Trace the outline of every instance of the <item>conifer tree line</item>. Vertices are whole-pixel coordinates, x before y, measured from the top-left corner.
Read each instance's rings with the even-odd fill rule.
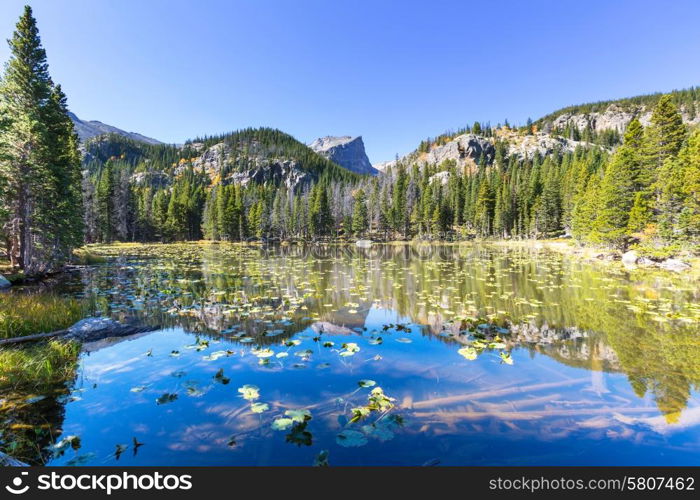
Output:
[[[204,238],[214,240],[369,238],[380,240],[402,239],[541,238],[571,235],[580,242],[624,249],[635,243],[696,245],[700,237],[700,131],[689,132],[670,96],[659,98],[647,128],[634,118],[628,126],[621,145],[613,150],[596,146],[580,147],[573,152],[523,158],[506,155],[505,143],[497,140],[494,158],[479,158],[473,166],[459,167],[451,160],[439,165],[400,162],[377,177],[334,174],[316,177],[313,181],[291,188],[277,182],[243,184],[225,181],[232,172],[248,169],[251,148],[275,147],[280,153],[279,132],[263,129],[244,131],[244,147],[238,134],[207,139],[205,146],[227,142],[247,152],[232,165],[222,165],[213,179],[179,157],[196,156],[194,150],[185,154],[169,146],[139,146],[115,137],[109,144],[113,149],[119,140],[123,146],[109,152],[112,156],[104,163],[96,162],[86,203],[92,216],[86,218],[89,241],[169,241]],[[165,169],[168,162],[179,166],[179,173],[170,175],[173,184],[132,183],[134,172]],[[139,148],[146,149],[135,163],[127,157]],[[306,148],[294,140],[294,148]],[[314,172],[327,172],[320,166]]]
[[[0,240],[12,265],[23,270],[27,276],[41,275],[58,270],[71,255],[71,249],[83,243],[82,226],[81,161],[78,149],[78,140],[67,112],[66,96],[49,75],[47,60],[31,10],[27,5],[9,42],[11,54],[0,83]]]

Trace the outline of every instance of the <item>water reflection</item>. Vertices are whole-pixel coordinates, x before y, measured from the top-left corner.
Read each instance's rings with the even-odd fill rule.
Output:
[[[255,464],[310,463],[321,449],[331,449],[330,464],[419,464],[434,459],[453,464],[523,463],[659,463],[662,452],[666,463],[697,463],[699,410],[697,393],[700,380],[699,289],[688,277],[617,269],[578,262],[561,255],[539,251],[458,245],[423,247],[385,245],[364,249],[335,246],[307,248],[188,244],[107,248],[114,258],[111,264],[86,269],[64,287],[64,292],[87,297],[98,312],[120,319],[133,318],[164,329],[127,342],[89,346],[81,366],[82,400],[68,403],[64,434],[81,435],[83,446],[107,463],[116,459],[115,446],[146,442],[130,460],[135,464]],[[390,414],[406,424],[387,426],[387,418],[351,423],[352,410],[366,404],[369,390],[356,385],[365,378],[376,382],[396,403]],[[299,408],[311,411],[311,418],[280,434],[271,428],[272,422]],[[256,414],[235,390],[246,383],[258,386],[266,410]],[[86,454],[77,452],[53,459],[62,465]],[[351,343],[358,347],[356,354],[342,355]],[[474,354],[469,350],[480,341],[486,345]],[[587,444],[572,451],[569,440]]]

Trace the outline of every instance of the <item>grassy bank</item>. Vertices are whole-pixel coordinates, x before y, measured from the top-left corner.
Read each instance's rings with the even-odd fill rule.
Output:
[[[75,299],[48,294],[23,294],[5,293],[0,296],[0,338],[9,338],[40,333],[46,333],[67,328],[84,317],[86,311],[83,303]]]
[[[81,348],[77,342],[56,340],[19,346],[13,346],[0,349],[0,390],[4,391],[10,389],[30,389],[40,393],[45,388],[72,379],[75,371],[75,363]]]

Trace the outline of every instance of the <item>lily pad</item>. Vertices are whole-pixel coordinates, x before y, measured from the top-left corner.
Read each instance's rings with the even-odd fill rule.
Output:
[[[346,447],[360,447],[366,445],[368,442],[367,437],[361,432],[349,429],[346,429],[339,433],[336,438],[336,442],[341,446]]]

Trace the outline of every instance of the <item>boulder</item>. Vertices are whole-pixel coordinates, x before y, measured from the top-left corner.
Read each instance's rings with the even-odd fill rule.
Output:
[[[120,323],[110,318],[102,317],[91,317],[80,320],[68,329],[68,335],[79,337],[87,336],[95,332],[110,329],[117,329],[123,326]]]
[[[677,272],[681,272],[690,269],[690,265],[678,259],[671,258],[664,261],[659,265],[660,268]]]
[[[622,255],[622,263],[628,265],[636,264],[638,262],[639,258],[638,254],[634,251],[628,251]]]
[[[4,276],[0,275],[0,289],[8,288],[12,286],[11,282],[7,280]]]

